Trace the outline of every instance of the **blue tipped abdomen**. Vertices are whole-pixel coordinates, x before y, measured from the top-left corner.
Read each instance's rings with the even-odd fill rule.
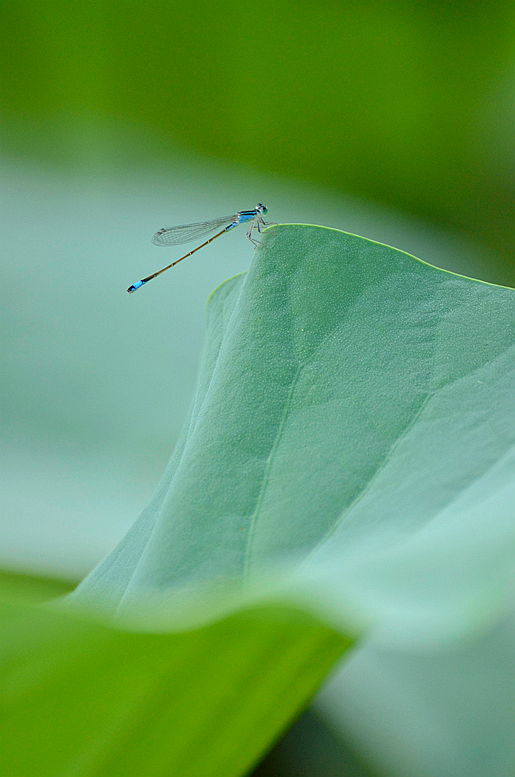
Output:
[[[143,284],[144,286],[145,281],[141,280],[139,280],[130,286],[127,290],[128,293],[132,293],[142,286]]]

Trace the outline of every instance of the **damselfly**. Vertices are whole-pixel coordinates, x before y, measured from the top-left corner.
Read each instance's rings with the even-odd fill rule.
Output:
[[[254,229],[261,233],[261,227],[266,224],[262,216],[267,213],[267,207],[259,202],[254,209],[242,211],[234,214],[207,221],[161,229],[153,235],[152,242],[157,245],[166,247],[181,244],[200,239],[223,226],[223,228],[204,242],[183,256],[154,273],[132,284],[127,290],[131,294],[152,279],[174,266],[217,238],[242,223],[247,222],[248,226],[246,235],[254,244],[258,243],[253,237]]]

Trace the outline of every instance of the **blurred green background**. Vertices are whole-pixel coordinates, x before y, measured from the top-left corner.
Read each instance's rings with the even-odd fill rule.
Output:
[[[246,268],[253,251],[238,230],[132,297],[125,287],[178,255],[150,245],[151,233],[163,226],[213,217],[266,202],[272,221],[322,223],[395,245],[437,265],[507,286],[515,283],[512,254],[514,182],[515,6],[506,0],[476,2],[432,0],[352,3],[344,0],[243,3],[193,0],[187,4],[162,0],[82,3],[65,0],[18,0],[0,5],[1,60],[2,312],[2,519],[0,523],[0,563],[3,567],[76,580],[119,540],[147,501],[167,460],[188,406],[203,337],[205,300],[212,289],[227,277]],[[329,746],[318,746],[327,755],[324,775],[330,775]]]

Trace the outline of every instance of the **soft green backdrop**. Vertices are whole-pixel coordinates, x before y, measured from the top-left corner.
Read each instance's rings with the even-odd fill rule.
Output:
[[[178,2],[151,0],[146,3],[108,0],[86,5],[59,0],[22,0],[2,6],[3,63],[7,74],[1,87],[8,114],[20,122],[13,141],[19,148],[44,149],[59,161],[76,158],[77,150],[70,124],[98,117],[156,133],[163,155],[177,142],[220,158],[350,192],[457,229],[493,250],[501,281],[514,277],[506,265],[511,248],[514,157],[513,146],[514,5],[504,0],[483,3],[437,0],[350,3],[327,0],[321,3],[265,0],[251,7],[235,0]],[[59,136],[34,138],[34,122],[45,124],[49,117],[60,120]],[[117,132],[104,146],[105,155],[118,156]],[[134,156],[140,156],[145,144],[134,147]]]

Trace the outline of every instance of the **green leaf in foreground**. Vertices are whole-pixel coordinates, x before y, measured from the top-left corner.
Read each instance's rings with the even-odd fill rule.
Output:
[[[303,612],[279,605],[245,610],[201,628],[185,629],[181,632],[143,633],[107,625],[52,610],[2,604],[0,608],[1,631],[0,666],[2,681],[2,773],[11,777],[110,777],[180,775],[197,777],[241,775],[313,694],[349,643],[342,635]]]
[[[512,397],[515,303],[514,292],[441,271],[395,249],[331,229],[285,224],[268,230],[250,272],[219,287],[210,304],[208,343],[191,414],[154,499],[119,546],[79,587],[70,602],[101,607],[124,617],[163,601],[175,633],[152,635],[117,631],[110,627],[78,626],[72,614],[40,612],[41,625],[33,629],[17,616],[10,623],[13,644],[28,639],[27,665],[14,663],[9,739],[17,747],[30,730],[32,750],[10,754],[10,775],[32,777],[34,763],[51,764],[43,776],[58,773],[72,777],[134,773],[227,777],[240,775],[312,693],[349,642],[342,634],[355,633],[355,616],[373,632],[376,644],[401,642],[404,647],[460,639],[503,616],[514,571],[513,466],[515,457]],[[289,598],[296,601],[295,618],[276,609]],[[56,726],[42,714],[43,702],[55,711]],[[47,645],[55,663],[48,669]],[[260,618],[249,615],[261,604]]]
[[[19,573],[0,570],[0,601],[17,601],[25,603],[33,603],[41,601],[46,601],[51,598],[66,594],[76,586],[71,581],[65,581],[61,579],[55,579],[43,577],[37,577]]]

